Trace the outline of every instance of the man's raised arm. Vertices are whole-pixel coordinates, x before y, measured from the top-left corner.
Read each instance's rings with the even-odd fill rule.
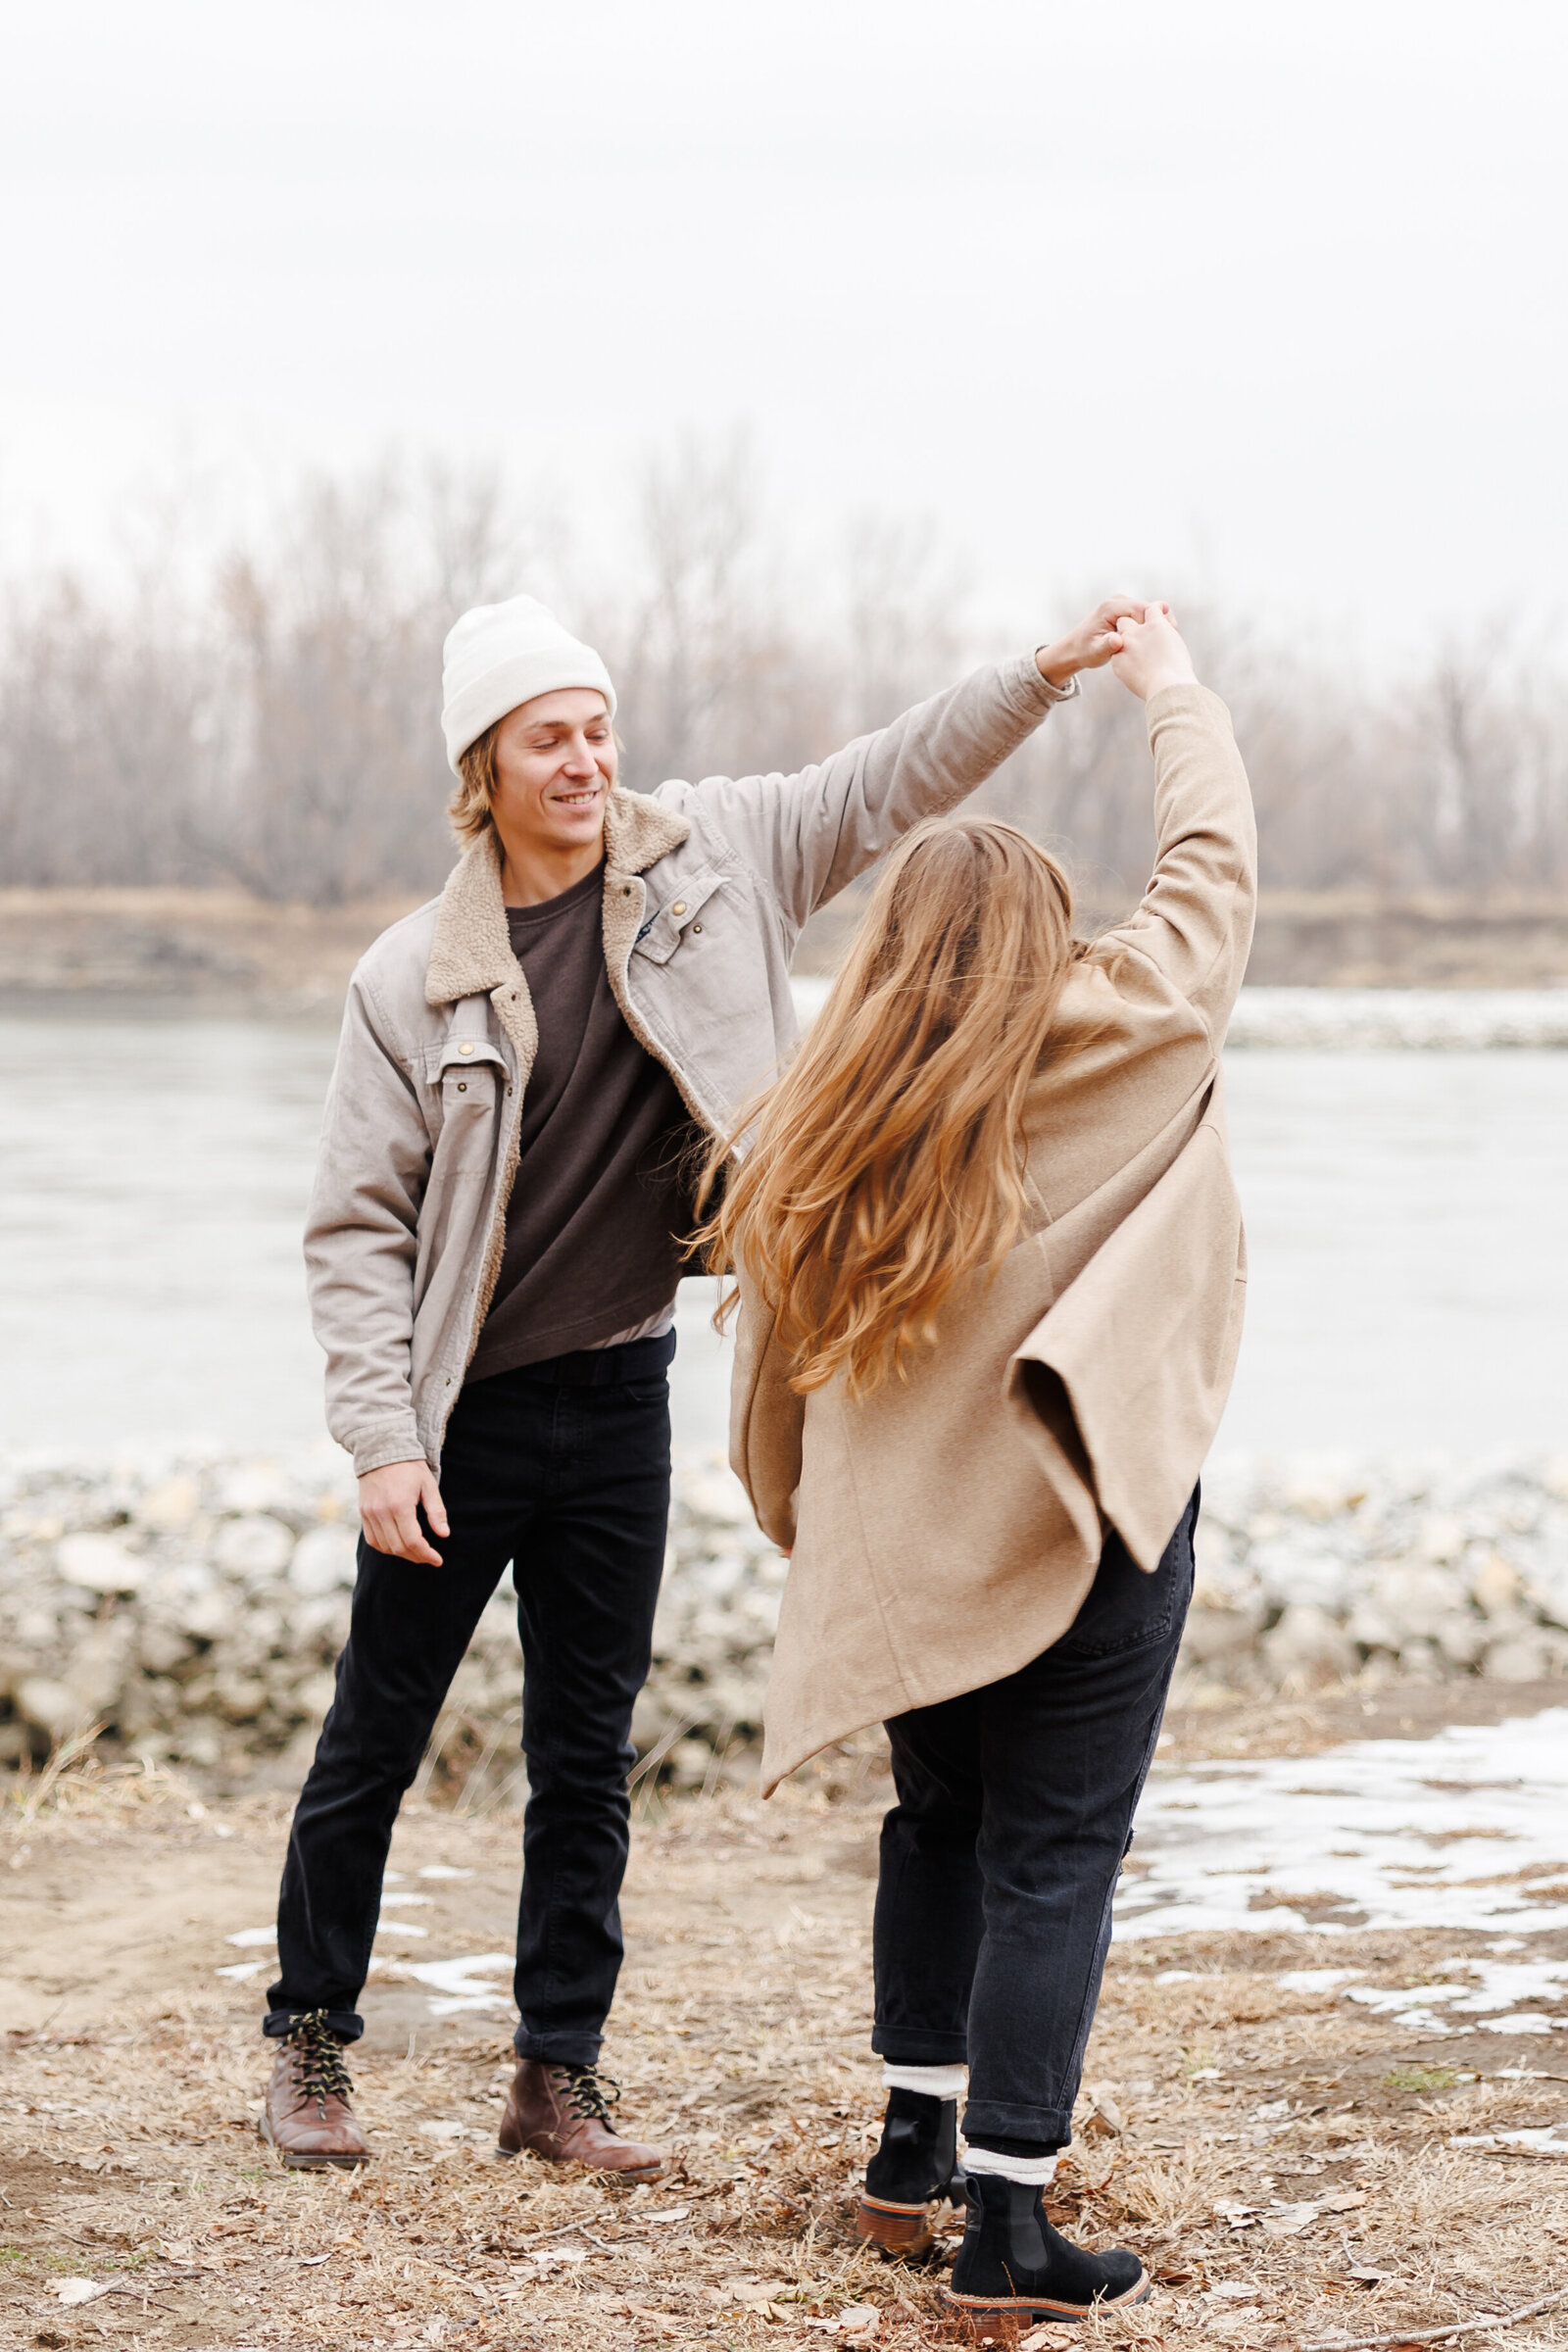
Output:
[[[698,785],[665,785],[658,796],[678,808],[695,799],[717,817],[725,834],[771,884],[786,914],[797,928],[913,826],[965,799],[1032,734],[1054,704],[1075,695],[1077,672],[1102,665],[1122,649],[1113,624],[1118,614],[1143,615],[1139,599],[1107,599],[1069,634],[1030,655],[980,670],[817,764],[794,774],[707,779]]]

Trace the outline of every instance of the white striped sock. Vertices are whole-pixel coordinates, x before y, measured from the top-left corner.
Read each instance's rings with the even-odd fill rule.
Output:
[[[900,2088],[945,2100],[956,2099],[964,2094],[967,2083],[967,2067],[961,2063],[939,2066],[908,2066],[885,2062],[882,2075],[883,2088]]]
[[[1055,2151],[1041,2157],[1023,2158],[966,2144],[961,2161],[967,2174],[989,2174],[1023,2185],[1042,2186],[1054,2180],[1058,2159]]]

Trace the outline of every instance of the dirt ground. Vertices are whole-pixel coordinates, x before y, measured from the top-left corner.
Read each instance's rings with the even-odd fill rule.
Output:
[[[270,1921],[288,1810],[281,1794],[208,1801],[178,1781],[76,1770],[11,1799],[0,1854],[0,2013],[11,2027],[0,2092],[0,2346],[506,2348],[506,2352],[623,2352],[680,2342],[727,2348],[864,2343],[886,2352],[973,2339],[945,2316],[939,2291],[956,2237],[921,2266],[885,2263],[854,2240],[850,2199],[881,2108],[868,2034],[868,1941],[883,1767],[871,1750],[761,1803],[737,1791],[642,1800],[626,1904],[628,1957],[606,2056],[630,2128],[670,2147],[667,2178],[630,2192],[492,2151],[510,2059],[506,2008],[430,2016],[429,1988],[397,1973],[420,1956],[507,1951],[518,1868],[516,1815],[417,1807],[401,1821],[392,1859],[403,1905],[387,1907],[354,2072],[376,2161],[355,2175],[285,2174],[256,2133],[265,2057],[256,2032],[269,1956],[255,1978],[220,1977],[258,1954],[227,1939]],[[1568,2288],[1568,2172],[1560,2159],[1454,2143],[1568,2118],[1568,2057],[1550,2040],[1479,2032],[1427,2044],[1383,2016],[1279,1981],[1330,1959],[1392,1987],[1487,1936],[1363,1934],[1156,1937],[1113,1950],[1071,2151],[1052,2191],[1054,2218],[1087,2242],[1135,2246],[1159,2282],[1140,2311],[1026,2340],[1198,2348],[1345,2345],[1494,2318]],[[1361,1699],[1175,1719],[1167,1754],[1306,1752],[1345,1737],[1436,1729],[1437,1696],[1393,1693],[1368,1720]],[[1471,2342],[1568,2345],[1568,2302]],[[1532,1937],[1544,1958],[1568,1938]]]

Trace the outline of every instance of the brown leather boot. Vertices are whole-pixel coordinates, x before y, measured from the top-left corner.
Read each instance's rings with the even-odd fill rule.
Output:
[[[620,2137],[612,2126],[610,2108],[618,2098],[618,2086],[591,2066],[564,2065],[520,2059],[505,2107],[499,2134],[499,2153],[513,2156],[527,2148],[553,2163],[573,2163],[636,2180],[651,2180],[662,2171],[664,2158],[656,2148]]]
[[[324,2012],[318,2011],[300,2017],[287,2037],[280,2039],[259,2128],[263,2136],[277,2148],[287,2168],[348,2167],[367,2163],[371,2152],[348,2102],[353,2086],[342,2057],[342,2043],[327,2026]]]

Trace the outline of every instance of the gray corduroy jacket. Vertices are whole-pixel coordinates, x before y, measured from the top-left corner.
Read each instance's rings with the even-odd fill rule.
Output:
[[[518,1117],[538,1040],[534,1010],[509,938],[495,837],[489,832],[467,850],[439,897],[394,925],[368,950],[351,981],[308,1219],[306,1252],[314,1328],[326,1355],[327,1426],[361,1472],[420,1456],[438,1469],[446,1424],[476,1344],[501,1262],[507,1207],[517,1165]],[[1047,684],[1030,656],[980,671],[817,765],[794,775],[665,783],[650,796],[614,789],[607,810],[603,932],[609,982],[631,1032],[669,1070],[692,1115],[710,1132],[722,1132],[745,1096],[770,1076],[798,1040],[788,962],[805,920],[917,822],[957,803],[991,773],[1067,694]]]

